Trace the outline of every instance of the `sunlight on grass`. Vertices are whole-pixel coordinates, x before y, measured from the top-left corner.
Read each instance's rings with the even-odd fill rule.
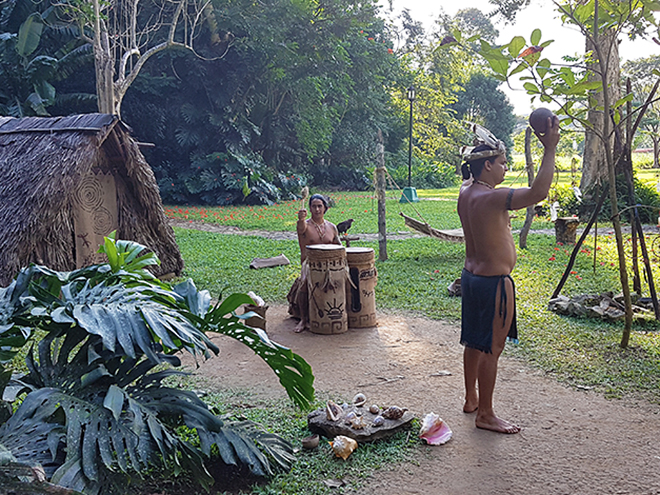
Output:
[[[554,236],[531,234],[528,239],[528,250],[518,250],[518,263],[514,272],[518,297],[517,302],[521,345],[509,346],[507,352],[523,357],[534,365],[572,384],[593,387],[610,397],[641,396],[660,403],[660,339],[657,322],[636,323],[629,348],[623,351],[619,346],[623,324],[564,317],[547,311],[547,303],[567,264],[572,248],[555,244]],[[210,290],[213,296],[253,290],[268,302],[285,303],[286,294],[300,270],[299,253],[296,240],[278,241],[255,237],[215,234],[183,229],[174,229],[185,261],[184,276],[193,278],[198,286]],[[429,317],[458,322],[460,318],[460,299],[448,296],[447,286],[460,275],[464,257],[464,246],[425,237],[388,242],[389,260],[377,263],[378,281],[376,292],[377,308],[388,311],[409,311]],[[567,296],[608,291],[620,292],[615,246],[611,235],[599,235],[595,250],[593,236],[588,237],[578,256],[562,293]],[[248,266],[254,257],[269,257],[284,253],[291,261],[291,265],[263,270],[250,270]],[[659,259],[653,258],[655,281],[660,280]],[[377,242],[359,242],[355,244],[378,249]],[[642,290],[648,295],[646,284]]]

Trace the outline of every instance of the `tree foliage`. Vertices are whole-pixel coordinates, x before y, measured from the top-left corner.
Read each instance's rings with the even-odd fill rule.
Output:
[[[61,92],[57,90],[57,86],[73,74],[80,65],[91,59],[91,49],[77,41],[75,27],[65,25],[58,19],[58,8],[49,2],[37,3],[24,0],[19,0],[12,2],[0,2],[0,114],[18,117],[37,115],[42,116],[49,115],[49,108],[58,103],[80,104],[94,99],[94,94],[68,91]]]
[[[271,0],[265,5],[242,1],[216,7],[218,30],[230,30],[235,37],[232,48],[222,60],[209,60],[210,45],[200,38],[197,57],[181,52],[163,54],[141,74],[126,100],[125,119],[142,132],[143,139],[165,144],[150,154],[166,200],[220,203],[241,201],[264,202],[280,199],[277,190],[269,189],[265,184],[275,184],[286,196],[285,177],[297,176],[300,185],[310,182],[357,188],[370,184],[364,173],[374,157],[376,131],[380,127],[386,134],[393,126],[388,88],[397,79],[398,63],[374,2],[335,0],[322,4],[284,0]],[[166,107],[160,104],[164,97],[170,104]]]

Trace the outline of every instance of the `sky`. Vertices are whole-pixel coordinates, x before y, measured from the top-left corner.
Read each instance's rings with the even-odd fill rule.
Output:
[[[544,56],[553,61],[560,61],[562,56],[584,52],[584,38],[575,27],[563,26],[550,0],[532,0],[527,8],[518,13],[516,21],[513,25],[495,21],[495,27],[500,33],[497,42],[503,44],[509,42],[515,35],[522,35],[527,41],[533,29],[540,28],[543,34],[542,40],[552,39],[556,41],[544,50]],[[435,27],[434,22],[441,10],[453,17],[459,9],[476,8],[485,13],[492,12],[493,6],[486,0],[392,0],[393,10],[396,15],[403,8],[408,8],[413,19],[423,22],[428,32]],[[649,40],[638,39],[633,42],[625,39],[620,46],[620,54],[623,61],[660,54],[660,46]],[[516,81],[509,88],[505,82],[501,87],[509,98],[517,115],[528,115],[533,108],[530,102],[530,98],[522,88],[522,84]],[[388,0],[381,0],[384,12],[389,10]],[[537,99],[534,106],[540,106]]]

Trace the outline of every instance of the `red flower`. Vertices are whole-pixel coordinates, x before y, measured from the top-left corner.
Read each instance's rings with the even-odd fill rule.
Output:
[[[555,256],[551,256],[549,259],[549,261],[555,261],[556,257],[555,259]]]
[[[571,271],[570,274],[577,274],[577,272],[575,271]]]
[[[393,49],[389,48],[388,49],[388,54],[392,54],[394,53]]]

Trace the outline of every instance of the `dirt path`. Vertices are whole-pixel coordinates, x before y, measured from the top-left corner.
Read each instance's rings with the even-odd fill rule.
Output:
[[[379,314],[379,327],[359,330],[353,329],[342,335],[327,336],[308,333],[294,334],[295,320],[288,319],[285,306],[272,306],[267,313],[267,331],[272,339],[293,349],[312,365],[316,377],[315,388],[348,400],[360,390],[374,403],[405,406],[420,418],[432,410],[445,419],[455,434],[446,446],[427,447],[417,466],[409,464],[378,472],[362,492],[369,495],[564,494],[596,495],[609,494],[660,494],[660,406],[606,400],[594,392],[571,390],[514,358],[502,357],[496,392],[496,411],[523,427],[521,434],[508,436],[475,429],[473,416],[462,413],[462,347],[458,344],[459,327],[447,323],[419,318]],[[219,337],[221,355],[202,364],[197,371],[224,388],[248,388],[263,397],[286,396],[275,376],[265,364],[244,346],[230,339]]]

